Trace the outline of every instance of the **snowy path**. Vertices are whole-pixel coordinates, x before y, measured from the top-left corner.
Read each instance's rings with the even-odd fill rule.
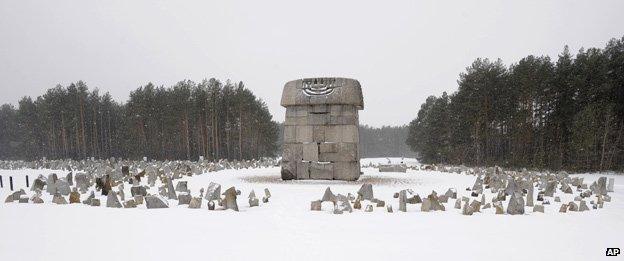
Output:
[[[624,176],[615,176],[615,190],[612,202],[606,204],[604,209],[562,214],[558,213],[559,202],[546,207],[546,213],[532,213],[529,208],[524,216],[494,215],[494,209],[487,209],[472,216],[462,216],[459,210],[453,209],[453,200],[446,204],[446,212],[421,213],[418,205],[408,205],[408,213],[397,213],[398,201],[391,196],[400,189],[410,188],[424,197],[434,189],[442,194],[449,188],[457,188],[459,196],[468,194],[464,189],[474,183],[474,177],[440,172],[410,171],[406,173],[379,173],[373,168],[364,168],[364,175],[357,183],[319,181],[292,181],[284,182],[279,179],[279,168],[254,170],[227,170],[188,178],[191,191],[197,196],[200,187],[206,187],[210,181],[221,183],[225,189],[232,185],[243,192],[238,201],[241,213],[226,211],[208,211],[204,205],[202,209],[189,209],[184,206],[175,206],[169,209],[115,209],[81,205],[52,205],[48,197],[42,205],[12,203],[0,205],[0,260],[275,260],[343,260],[347,259],[376,260],[440,260],[447,259],[470,260],[622,260],[623,254],[616,258],[604,256],[607,247],[624,247]],[[310,201],[320,199],[326,187],[330,185],[334,193],[355,193],[363,182],[372,182],[375,196],[393,205],[396,213],[386,213],[385,208],[380,208],[371,213],[359,211],[349,214],[333,215],[327,204],[321,212],[310,212]],[[0,198],[4,199],[8,194],[8,175],[14,176],[17,188],[23,187],[23,175],[28,173],[31,180],[50,171],[40,170],[22,170],[18,171],[0,171],[4,179],[4,188],[0,190]],[[266,186],[272,194],[271,202],[255,208],[248,208],[247,196],[252,188],[260,198]],[[586,184],[598,179],[598,175],[584,174]]]

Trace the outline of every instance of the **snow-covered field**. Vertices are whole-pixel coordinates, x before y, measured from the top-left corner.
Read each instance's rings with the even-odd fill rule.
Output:
[[[233,185],[243,193],[237,198],[241,212],[225,211],[207,211],[205,199],[202,209],[188,209],[187,205],[175,206],[175,201],[171,200],[169,209],[145,209],[144,205],[134,209],[105,208],[106,197],[101,197],[103,206],[92,207],[81,204],[53,205],[49,196],[43,199],[47,202],[41,205],[12,203],[0,205],[0,260],[281,260],[567,260],[622,259],[623,255],[616,257],[605,257],[606,247],[624,247],[624,177],[615,175],[615,192],[611,193],[613,200],[602,209],[584,212],[558,213],[560,202],[546,206],[546,213],[534,213],[527,207],[527,214],[518,216],[495,215],[493,207],[471,216],[463,216],[450,199],[445,212],[420,212],[420,205],[409,205],[406,213],[397,212],[398,200],[393,198],[393,194],[402,189],[410,188],[424,197],[434,190],[442,194],[449,188],[456,188],[460,196],[469,194],[465,189],[474,183],[475,177],[441,172],[409,170],[405,173],[379,173],[375,168],[363,168],[364,175],[356,182],[304,181],[280,181],[278,167],[252,170],[226,170],[187,178],[192,193],[197,196],[201,187],[207,187],[210,181],[222,184],[224,190]],[[321,198],[326,187],[330,186],[334,193],[355,194],[362,183],[372,183],[375,197],[392,204],[395,213],[387,213],[385,208],[377,208],[371,214],[358,210],[340,215],[332,214],[330,204],[324,205],[321,212],[310,211],[310,202]],[[5,199],[9,193],[7,176],[13,176],[17,189],[24,186],[24,175],[29,174],[31,182],[40,174],[65,172],[45,170],[26,170],[12,171],[2,170],[4,188],[0,190],[0,198]],[[269,188],[272,194],[271,202],[252,208],[248,208],[247,197],[252,188],[260,198],[264,188]],[[598,179],[599,175],[583,174],[586,184]],[[385,159],[370,159],[384,164]],[[562,196],[564,202],[573,200]],[[126,196],[131,195],[127,185]]]

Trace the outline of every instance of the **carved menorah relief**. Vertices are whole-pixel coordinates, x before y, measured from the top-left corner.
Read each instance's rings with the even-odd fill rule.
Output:
[[[338,82],[336,78],[308,78],[302,80],[302,89],[305,94],[310,95],[327,95],[333,92],[334,88],[340,87],[343,85]]]

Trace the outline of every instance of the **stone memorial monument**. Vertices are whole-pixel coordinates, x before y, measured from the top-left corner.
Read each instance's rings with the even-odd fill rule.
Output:
[[[284,138],[281,176],[283,180],[302,179],[346,180],[350,181],[357,180],[360,175],[360,168],[358,147],[359,141],[358,127],[359,123],[358,110],[363,110],[363,98],[360,84],[357,80],[345,78],[308,78],[291,81],[285,84],[280,105],[286,107],[286,114],[284,126]]]

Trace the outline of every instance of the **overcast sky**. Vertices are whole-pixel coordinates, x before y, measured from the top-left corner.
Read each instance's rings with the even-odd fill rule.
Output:
[[[413,119],[426,96],[456,91],[458,75],[477,57],[501,58],[507,65],[529,54],[557,56],[566,44],[575,52],[581,47],[603,47],[610,38],[624,36],[624,1],[363,1],[250,1],[50,1],[0,0],[0,103],[15,103],[23,96],[39,96],[48,88],[84,79],[88,85],[111,93],[117,101],[126,101],[130,91],[149,82],[169,86],[180,80],[189,79],[197,82],[211,77],[241,81],[267,103],[276,120],[283,121],[285,111],[279,104],[283,83],[300,77],[339,76],[358,79],[362,85],[366,109],[360,113],[360,123],[374,126],[407,124]]]

